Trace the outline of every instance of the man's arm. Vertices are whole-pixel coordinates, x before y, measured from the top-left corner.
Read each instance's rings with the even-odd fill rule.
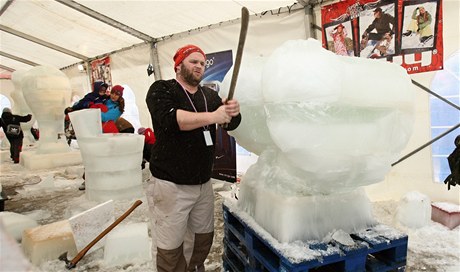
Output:
[[[230,123],[233,117],[239,115],[239,105],[236,100],[232,100],[227,103],[222,105],[216,110],[213,112],[191,112],[179,109],[176,114],[177,122],[181,131],[187,131],[202,127],[209,125]]]

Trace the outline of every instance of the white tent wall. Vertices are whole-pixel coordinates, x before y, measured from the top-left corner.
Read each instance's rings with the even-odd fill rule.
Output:
[[[244,49],[244,56],[252,55],[261,56],[267,56],[275,49],[287,40],[296,39],[305,39],[304,18],[304,10],[298,10],[290,13],[282,13],[278,15],[273,15],[269,14],[259,17],[251,17]],[[236,22],[235,24],[226,25],[218,28],[207,29],[179,38],[175,38],[158,43],[158,49],[159,61],[161,69],[162,77],[166,79],[175,77],[173,66],[173,57],[177,49],[187,44],[194,44],[200,47],[207,53],[211,53],[229,50],[233,51],[233,57],[235,57],[239,35],[240,23]]]
[[[72,93],[71,96],[71,100],[74,96],[78,96],[80,98],[81,98],[87,93],[91,91],[90,81],[88,75],[86,71],[80,71],[77,66],[78,65],[74,65],[65,69],[61,70],[69,78],[71,86]],[[68,105],[70,106],[72,101],[68,101]]]
[[[147,68],[150,61],[150,44],[143,44],[143,45],[135,47],[129,50],[123,51],[110,55],[111,59],[112,81],[114,85],[127,85],[132,89],[135,96],[135,101],[138,108],[140,124],[145,127],[151,127],[151,119],[145,100],[146,94],[150,86],[155,80],[154,75],[148,76],[147,72]]]

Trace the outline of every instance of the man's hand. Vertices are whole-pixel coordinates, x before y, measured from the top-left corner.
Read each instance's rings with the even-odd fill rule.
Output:
[[[223,105],[221,106],[214,112],[217,124],[222,125],[229,123],[231,121],[232,117],[237,117],[240,112],[239,102],[238,101],[233,99],[232,100],[222,99]]]
[[[237,100],[233,99],[228,101],[225,99],[222,100],[222,101],[225,107],[226,113],[232,117],[236,117],[240,112],[240,108],[239,103]]]

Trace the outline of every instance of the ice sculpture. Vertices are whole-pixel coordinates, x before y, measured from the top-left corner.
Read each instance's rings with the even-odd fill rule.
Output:
[[[63,110],[66,106],[67,101],[70,101],[70,83],[65,74],[55,68],[43,66],[38,66],[29,70],[24,76],[22,82],[22,86],[24,97],[32,112],[39,124],[40,130],[40,138],[37,152],[42,154],[68,151],[68,147],[65,141],[58,141],[58,135],[64,131]]]
[[[38,123],[40,132],[40,137],[36,150],[28,152],[22,152],[21,157],[21,164],[30,169],[49,168],[69,165],[73,165],[81,163],[81,157],[79,152],[71,151],[65,140],[64,134],[64,110],[70,99],[70,83],[66,75],[57,68],[44,66],[36,66],[25,73],[21,81],[22,90],[24,98],[31,110]]]
[[[85,168],[85,178],[86,188],[85,192],[87,199],[97,201],[106,201],[112,199],[130,199],[142,196],[142,172],[141,165],[144,140],[143,135],[124,133],[113,134],[109,133],[103,134],[102,130],[100,109],[85,109],[68,113],[76,134],[77,139],[83,159],[83,163]]]
[[[349,232],[375,224],[371,211],[371,204],[361,186],[381,182],[411,135],[413,118],[413,91],[410,79],[405,70],[394,64],[366,59],[338,56],[322,48],[318,41],[311,39],[287,41],[267,59],[244,57],[235,97],[240,101],[243,120],[239,128],[230,133],[242,147],[259,155],[258,161],[248,169],[241,182],[239,206],[253,217],[256,221],[282,243],[298,240],[321,239],[334,230],[340,229]],[[229,85],[229,76],[222,85]]]
[[[22,80],[26,72],[27,71],[16,71],[12,73],[11,77],[14,87],[14,91],[12,91],[10,95],[13,100],[14,104],[14,111],[13,109],[14,114],[22,115],[22,116],[33,113],[28,105],[24,97],[22,89]],[[31,121],[23,123],[21,123],[21,127],[23,131],[24,135],[24,140],[23,144],[26,145],[36,142],[31,132],[31,128],[35,122],[35,116],[33,115]]]

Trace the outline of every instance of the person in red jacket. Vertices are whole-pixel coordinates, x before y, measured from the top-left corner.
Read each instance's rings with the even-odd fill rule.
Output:
[[[150,128],[146,128],[142,127],[138,129],[138,134],[146,136],[145,137],[143,150],[143,154],[142,169],[146,168],[145,167],[145,163],[150,161],[151,151],[152,147],[156,140],[153,130]]]

